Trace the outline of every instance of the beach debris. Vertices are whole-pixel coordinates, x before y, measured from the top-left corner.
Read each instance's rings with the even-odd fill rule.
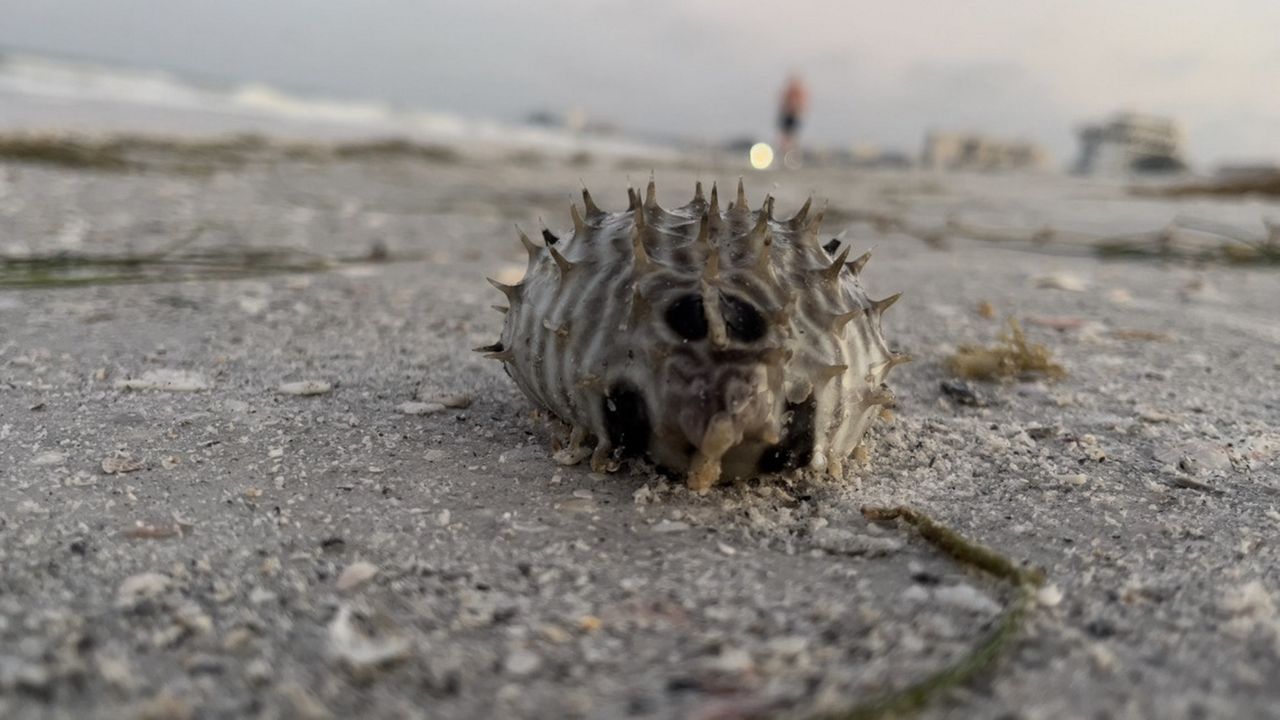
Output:
[[[45,695],[50,689],[53,677],[47,668],[41,664],[25,660],[19,657],[7,655],[0,655],[0,694],[15,690],[22,690],[37,695]],[[0,703],[0,710],[5,709],[4,705]]]
[[[132,457],[130,454],[122,452],[115,452],[103,459],[100,464],[103,472],[108,475],[124,474],[139,471],[145,469],[146,465],[141,461]]]
[[[1034,282],[1035,286],[1042,289],[1054,289],[1072,292],[1084,292],[1087,288],[1087,283],[1079,276],[1073,273],[1065,271],[1058,271],[1035,277]]]
[[[365,259],[372,263],[384,262],[388,260],[391,254],[386,244],[380,240],[375,240],[369,244],[368,249],[365,255]]]
[[[1178,297],[1185,302],[1211,302],[1219,300],[1221,297],[1214,285],[1206,278],[1202,276],[1197,276],[1186,281],[1178,290]]]
[[[1278,616],[1280,605],[1260,580],[1253,580],[1249,582],[1227,588],[1223,593],[1218,606],[1227,617],[1247,619],[1269,619]]]
[[[985,300],[981,300],[976,307],[976,311],[979,316],[986,319],[994,319],[997,314],[996,310],[993,304]]]
[[[1110,336],[1122,340],[1156,342],[1170,342],[1174,340],[1173,336],[1165,332],[1140,329],[1114,329],[1109,332]]]
[[[296,682],[286,682],[279,686],[279,695],[288,702],[290,711],[284,716],[297,720],[331,720],[335,715],[312,693]]]
[[[272,679],[274,674],[271,664],[262,658],[256,658],[244,666],[244,679],[252,685],[263,686],[269,683]]]
[[[1216,495],[1222,495],[1225,491],[1207,483],[1195,479],[1187,475],[1177,475],[1171,478],[1171,482],[1174,486],[1198,491]]]
[[[72,474],[63,478],[63,484],[68,487],[89,487],[94,486],[98,483],[99,477],[98,475],[82,470],[77,470]]]
[[[731,647],[723,647],[716,654],[703,657],[698,665],[702,672],[723,675],[742,675],[752,672],[756,666],[751,653],[741,648]]]
[[[643,191],[629,190],[626,211],[604,212],[584,189],[582,211],[571,207],[572,228],[561,234],[544,229],[540,245],[522,232],[518,236],[529,257],[524,273],[510,272],[491,282],[504,296],[505,325],[499,340],[476,350],[499,362],[532,401],[551,406],[571,428],[569,443],[554,454],[557,463],[575,464],[589,458],[593,472],[614,472],[627,457],[644,457],[685,475],[687,487],[701,493],[722,479],[750,477],[801,468],[843,479],[845,464],[881,408],[895,401],[885,381],[892,369],[910,358],[890,349],[881,332],[882,318],[900,295],[869,299],[859,281],[871,253],[852,258],[849,244],[822,233],[823,209],[810,216],[811,201],[790,218],[776,216],[772,197],[750,210],[741,181],[733,200],[722,208],[717,187],[705,196],[699,182],[691,202],[671,211],[658,205],[656,184],[651,180]],[[601,281],[621,289],[593,301]]]
[[[880,523],[900,521],[913,526],[921,536],[937,549],[962,565],[1007,582],[1017,590],[1017,596],[1010,608],[1001,613],[998,605],[984,594],[965,584],[934,590],[935,597],[944,602],[969,609],[980,615],[1000,613],[996,629],[961,658],[934,672],[929,677],[880,697],[862,701],[831,714],[840,717],[894,717],[916,711],[945,692],[975,676],[1006,651],[1025,621],[1026,615],[1036,606],[1038,589],[1045,584],[1042,571],[1024,567],[993,549],[976,544],[929,517],[909,507],[864,507],[861,512],[869,521]],[[924,600],[930,592],[918,584],[907,590]]]
[[[1175,420],[1176,416],[1167,412],[1162,411],[1148,405],[1140,404],[1134,406],[1134,412],[1137,417],[1145,422],[1154,424],[1159,423],[1167,423]]]
[[[128,692],[136,687],[140,678],[125,654],[117,651],[106,651],[100,650],[94,653],[93,665],[99,675],[108,686],[123,692]]]
[[[267,298],[254,295],[245,295],[238,299],[237,304],[244,313],[252,317],[259,317],[265,313],[269,305],[269,299]]]
[[[161,368],[144,371],[139,377],[119,380],[114,383],[114,388],[122,390],[155,390],[173,392],[198,392],[212,389],[212,383],[207,377],[197,372],[177,369]]]
[[[437,413],[445,410],[446,406],[440,403],[432,402],[407,401],[397,406],[397,410],[401,413],[407,415],[419,416]]]
[[[686,522],[673,520],[663,520],[652,526],[652,531],[656,533],[670,533],[681,532],[690,529],[691,526]]]
[[[974,387],[968,382],[956,380],[945,380],[940,383],[940,389],[945,396],[960,405],[976,407],[985,407],[989,402],[978,393]]]
[[[171,524],[151,524],[139,522],[122,532],[123,536],[130,539],[147,540],[158,540],[182,536],[184,525],[180,522],[176,521]]]
[[[144,572],[127,577],[118,587],[116,597],[116,606],[121,609],[133,609],[145,601],[157,597],[165,592],[171,587],[172,581],[169,576],[155,572]]]
[[[1237,177],[1230,177],[1203,182],[1195,182],[1163,186],[1134,188],[1133,193],[1140,195],[1151,195],[1169,197],[1202,196],[1280,196],[1280,171],[1263,169],[1257,172],[1247,173]]]
[[[542,665],[542,660],[538,655],[524,648],[519,648],[509,653],[503,660],[503,668],[504,672],[515,677],[528,677],[536,673]]]
[[[1062,590],[1053,584],[1047,584],[1036,590],[1036,599],[1039,604],[1044,607],[1055,607],[1062,603],[1064,596]]]
[[[445,394],[418,398],[424,402],[440,404],[449,409],[466,409],[472,404],[473,400],[472,395],[465,393],[455,393],[451,394]]]
[[[8,134],[0,138],[0,158],[11,161],[71,168],[119,171],[129,170],[135,167],[119,143],[94,141],[83,138],[64,137],[58,133]]]
[[[1080,329],[1086,325],[1087,321],[1083,318],[1071,316],[1056,316],[1032,315],[1025,318],[1027,324],[1063,331]]]
[[[187,248],[192,239],[208,229],[202,226],[195,229],[189,237],[175,241],[171,248],[149,253],[102,255],[79,250],[67,250],[37,256],[0,253],[0,288],[76,288],[92,286],[163,283],[204,280],[232,280],[280,275],[324,272],[339,269],[353,273],[373,272],[373,263],[364,255],[341,257],[323,257],[293,248],[264,248],[220,247],[196,250]],[[249,315],[259,315],[268,309],[267,300],[252,296],[246,296],[236,301],[239,308]],[[399,254],[381,262],[421,259],[419,255]]]
[[[840,555],[878,557],[893,554],[902,549],[903,542],[895,538],[856,533],[846,529],[828,526],[820,528],[813,532],[813,541],[815,546],[830,553]]]
[[[994,615],[1000,611],[1000,606],[994,601],[971,585],[967,584],[957,584],[948,586],[939,587],[933,590],[933,596],[938,602],[971,612],[986,615]]]
[[[135,706],[129,716],[141,720],[192,720],[196,715],[196,710],[192,705],[183,699],[167,691],[163,691],[155,696]]]
[[[1248,230],[1214,222],[1179,219],[1165,229],[1131,236],[1099,239],[1094,245],[1096,253],[1105,258],[1151,259],[1165,261],[1185,261],[1194,263],[1219,262],[1231,265],[1272,265],[1280,263],[1280,224],[1263,220],[1265,232],[1262,236]]]
[[[1066,376],[1066,369],[1052,360],[1050,351],[1042,344],[1028,342],[1017,319],[1009,318],[1007,331],[1002,333],[997,344],[987,347],[963,344],[946,362],[947,369],[957,376],[968,379],[991,380],[1022,378],[1030,376],[1042,376],[1050,378],[1061,378]]]
[[[1241,462],[1250,469],[1257,469],[1262,467],[1280,453],[1280,433],[1258,433],[1246,439],[1235,448]]]
[[[383,667],[405,659],[410,655],[413,646],[407,639],[394,634],[374,635],[368,633],[358,625],[351,607],[342,604],[327,629],[329,652],[334,659],[355,675],[364,676]]]
[[[283,383],[278,387],[278,391],[283,394],[299,396],[313,396],[326,394],[332,391],[332,386],[329,382],[317,380],[305,380],[301,381]]]
[[[1132,302],[1133,298],[1131,294],[1128,290],[1121,288],[1113,288],[1105,293],[1104,297],[1110,302],[1117,305],[1126,305]]]
[[[43,451],[34,456],[28,463],[34,466],[52,466],[64,464],[67,458],[65,453],[53,450]]]
[[[316,161],[332,160],[404,158],[439,164],[452,164],[462,159],[457,150],[451,147],[402,139],[345,141],[339,142],[272,139],[253,134],[240,134],[223,137],[195,138],[176,138],[138,134],[107,135],[52,132],[19,132],[0,135],[0,159],[75,169],[126,172],[146,170],[205,175],[219,169],[232,169],[265,159],[289,159]]]
[[[1218,473],[1231,469],[1232,463],[1227,448],[1220,443],[1204,440],[1189,440],[1184,442],[1159,448],[1154,451],[1154,458],[1190,476]]]
[[[1225,617],[1224,631],[1232,637],[1242,640],[1269,637],[1274,641],[1280,637],[1280,601],[1261,580],[1254,579],[1249,581],[1227,587],[1222,593],[1218,601],[1218,609],[1221,616]]]
[[[366,561],[358,561],[345,567],[336,580],[335,587],[340,591],[349,591],[372,580],[379,572],[379,567]]]

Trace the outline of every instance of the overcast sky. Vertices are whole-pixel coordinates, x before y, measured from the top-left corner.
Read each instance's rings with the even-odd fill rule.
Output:
[[[1173,115],[1186,126],[1194,160],[1280,158],[1280,0],[898,0],[894,3],[830,0],[751,3],[741,0],[532,0],[510,2],[399,0],[0,0],[0,46],[28,48],[190,72],[227,80],[260,80],[293,89],[514,120],[538,109],[583,108],[590,114],[637,130],[709,138],[772,134],[778,90],[789,69],[803,73],[812,89],[812,112],[804,131],[813,140],[918,149],[925,129],[974,129],[1042,142],[1064,163],[1075,152],[1074,128],[1120,108]]]

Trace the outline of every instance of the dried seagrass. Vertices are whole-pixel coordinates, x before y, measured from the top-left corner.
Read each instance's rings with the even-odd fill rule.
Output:
[[[559,237],[544,229],[542,246],[519,233],[528,255],[527,273],[518,285],[492,282],[509,301],[500,341],[478,350],[499,361],[528,398],[572,427],[568,447],[556,454],[559,461],[572,464],[590,456],[594,470],[613,470],[624,457],[645,457],[671,471],[684,473],[691,488],[703,491],[719,480],[805,468],[838,477],[879,409],[895,399],[883,382],[891,369],[909,358],[889,351],[881,332],[881,316],[899,297],[870,300],[858,281],[870,253],[849,261],[850,248],[837,239],[820,244],[821,211],[811,218],[809,201],[792,218],[775,219],[770,196],[758,211],[749,210],[741,181],[735,199],[722,211],[715,186],[707,199],[699,182],[692,202],[675,209],[660,208],[652,180],[644,197],[629,189],[629,208],[617,214],[601,210],[584,189],[585,215],[572,205],[573,230]]]

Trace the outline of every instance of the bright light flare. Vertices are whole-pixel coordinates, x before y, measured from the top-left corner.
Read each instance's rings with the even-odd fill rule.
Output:
[[[757,170],[764,170],[771,166],[774,160],[774,150],[768,143],[760,142],[755,144],[750,148],[749,155],[750,164]]]

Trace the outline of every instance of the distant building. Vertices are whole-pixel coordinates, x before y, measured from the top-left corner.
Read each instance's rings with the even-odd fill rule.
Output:
[[[1184,157],[1184,135],[1179,125],[1173,119],[1132,113],[1119,113],[1104,122],[1083,127],[1080,131],[1081,150],[1075,168],[1077,173],[1095,175],[1119,175],[1135,172],[1164,172],[1179,171],[1186,168]]]
[[[870,170],[903,170],[913,168],[914,158],[903,152],[864,144],[847,147],[835,147],[820,151],[819,156],[824,164]]]
[[[1280,176],[1280,163],[1262,161],[1254,163],[1234,163],[1221,165],[1216,169],[1215,178],[1222,180],[1229,180],[1250,179]]]
[[[1041,147],[1032,143],[1006,140],[973,133],[941,133],[931,132],[926,136],[921,162],[925,169],[956,171],[986,171],[1041,170],[1047,165],[1047,155]]]
[[[891,149],[886,149],[871,145],[858,145],[848,150],[846,163],[854,167],[870,169],[894,169],[901,170],[911,168],[914,164],[914,159],[905,152]]]

